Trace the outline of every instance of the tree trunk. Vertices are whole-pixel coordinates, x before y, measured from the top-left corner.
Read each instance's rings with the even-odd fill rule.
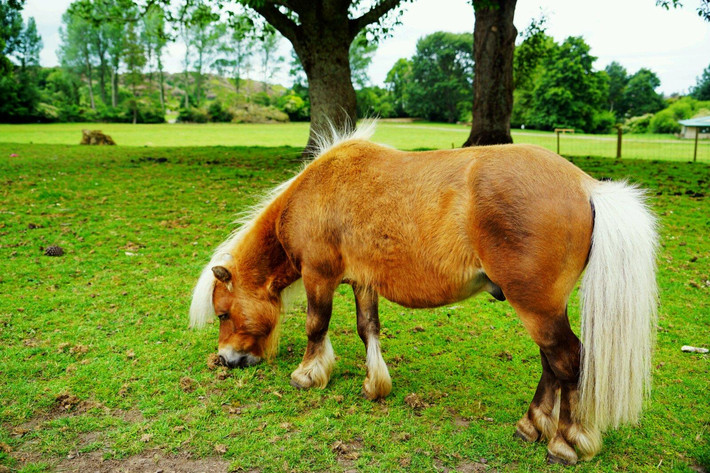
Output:
[[[348,31],[348,18],[346,13],[340,16],[333,15],[312,23],[303,21],[303,32],[294,48],[302,63],[308,80],[311,115],[309,140],[303,154],[311,155],[318,136],[329,136],[332,127],[341,133],[354,128],[357,118],[355,89],[352,84],[349,57],[349,50],[352,39]]]
[[[95,110],[95,102],[93,88],[93,74],[91,62],[87,61],[88,81],[88,88],[89,92],[90,104],[91,109]]]
[[[118,97],[118,73],[117,68],[112,68],[111,83],[111,99],[112,107],[117,107]]]
[[[158,61],[157,63],[159,76],[160,96],[160,100],[161,108],[164,115],[165,113],[165,100],[164,81],[163,66],[160,57],[158,57]]]
[[[510,121],[513,105],[513,56],[517,31],[513,23],[516,0],[494,0],[482,1],[474,1],[475,18],[474,41],[474,56],[475,62],[473,107],[471,132],[463,147],[467,146],[512,143],[510,132]]]

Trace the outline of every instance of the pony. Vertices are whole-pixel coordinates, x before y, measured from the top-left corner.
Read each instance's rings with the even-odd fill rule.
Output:
[[[517,423],[515,436],[529,442],[547,440],[548,462],[568,464],[592,458],[600,449],[604,430],[637,421],[650,388],[657,301],[656,270],[657,224],[642,190],[625,182],[597,181],[560,156],[537,146],[510,144],[435,151],[405,152],[370,142],[374,124],[322,141],[316,156],[301,172],[277,187],[242,220],[242,225],[218,247],[196,284],[190,309],[190,326],[199,328],[216,316],[219,320],[218,357],[229,368],[251,366],[276,354],[281,311],[292,288],[302,282],[307,298],[306,334],[308,342],[302,361],[291,375],[291,385],[301,389],[326,386],[336,359],[328,334],[334,290],[342,283],[352,286],[356,303],[357,331],[365,347],[367,371],[362,394],[372,401],[389,395],[393,385],[380,349],[378,303],[380,296],[408,308],[430,308],[457,302],[484,291],[510,303],[540,351],[542,373],[528,410]],[[569,298],[581,274],[581,340],[572,332],[566,311]]]

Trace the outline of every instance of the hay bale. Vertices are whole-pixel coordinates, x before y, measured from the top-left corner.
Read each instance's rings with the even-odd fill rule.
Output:
[[[108,135],[103,134],[101,130],[87,130],[86,129],[82,130],[82,135],[81,145],[114,145],[116,144],[112,138]]]

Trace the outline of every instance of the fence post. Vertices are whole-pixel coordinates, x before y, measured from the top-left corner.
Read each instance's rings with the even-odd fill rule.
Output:
[[[557,141],[557,154],[560,154],[560,134],[562,132],[558,129],[556,129]]]
[[[700,127],[695,127],[696,133],[695,131],[695,136],[694,151],[693,162],[696,162],[697,158],[698,143],[699,135],[699,131]]]
[[[617,125],[617,148],[616,157],[617,159],[621,159],[622,155],[622,127],[621,125]]]

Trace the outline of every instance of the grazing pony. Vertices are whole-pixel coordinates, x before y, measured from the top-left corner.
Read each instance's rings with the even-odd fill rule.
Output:
[[[248,367],[273,354],[277,346],[280,311],[289,288],[301,279],[307,296],[306,334],[308,341],[303,360],[290,378],[297,388],[326,387],[335,359],[328,333],[334,291],[342,282],[352,286],[356,303],[358,333],[366,348],[365,396],[373,400],[389,395],[392,383],[379,346],[378,296],[411,308],[429,308],[454,303],[484,291],[511,304],[540,350],[542,375],[529,408],[517,424],[516,435],[527,441],[548,440],[548,461],[570,464],[593,457],[601,447],[601,431],[637,420],[650,386],[650,368],[657,300],[655,275],[656,221],[645,203],[644,192],[625,183],[597,181],[561,157],[535,145],[506,145],[408,153],[367,142],[373,130],[370,126],[322,144],[318,156],[297,175],[276,188],[229,239],[220,245],[197,282],[190,310],[191,326],[202,326],[216,315],[219,319],[219,358],[228,367]],[[582,343],[571,329],[567,315],[568,298],[586,266],[581,286]]]

